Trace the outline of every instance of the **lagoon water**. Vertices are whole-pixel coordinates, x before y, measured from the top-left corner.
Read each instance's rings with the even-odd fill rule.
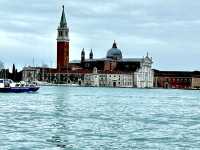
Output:
[[[140,149],[165,150],[200,149],[200,91],[149,89],[97,88],[65,87],[41,87],[38,93],[10,94],[4,94],[0,93],[0,150],[60,150],[64,149],[69,150],[125,150]]]

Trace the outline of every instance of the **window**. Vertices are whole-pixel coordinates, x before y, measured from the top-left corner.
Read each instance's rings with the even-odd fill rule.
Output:
[[[63,35],[62,31],[59,31],[59,36],[63,36]]]

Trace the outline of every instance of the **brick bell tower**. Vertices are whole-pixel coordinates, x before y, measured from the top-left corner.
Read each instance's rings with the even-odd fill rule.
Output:
[[[69,61],[69,37],[68,32],[69,34],[69,28],[67,26],[66,18],[65,16],[64,5],[61,7],[63,7],[62,14],[59,27],[58,26],[57,32],[58,30],[57,39],[57,69],[67,68]]]

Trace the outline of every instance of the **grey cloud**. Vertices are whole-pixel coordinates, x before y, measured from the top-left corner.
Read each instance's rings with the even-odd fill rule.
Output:
[[[200,1],[175,0],[122,0],[115,0],[113,1],[101,0],[96,1],[92,0],[69,0],[64,1],[68,24],[70,29],[71,49],[71,59],[79,59],[81,47],[89,49],[94,48],[95,57],[105,57],[107,49],[111,47],[113,40],[117,40],[120,47],[123,51],[124,57],[142,57],[148,50],[155,60],[154,67],[159,69],[182,70],[189,70],[200,69],[198,58],[200,55],[200,47],[199,43],[200,33],[200,10],[199,12]],[[56,63],[56,29],[58,25],[61,13],[61,7],[62,3],[54,0],[32,0],[28,1],[22,0],[20,1],[14,0],[10,2],[6,0],[0,0],[0,39],[4,38],[4,44],[0,44],[0,50],[3,55],[3,59],[9,62],[9,55],[16,55],[16,62],[22,64],[20,65],[31,63],[33,56],[38,58],[38,62],[53,60]],[[29,48],[31,55],[24,50]],[[189,63],[185,64],[186,59]],[[6,42],[7,39],[11,41]],[[12,43],[14,43],[12,48]],[[44,53],[39,52],[44,51]]]

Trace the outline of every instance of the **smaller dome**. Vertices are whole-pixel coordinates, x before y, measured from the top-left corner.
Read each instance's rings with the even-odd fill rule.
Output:
[[[85,55],[85,52],[84,47],[81,52],[81,55]]]
[[[89,55],[90,60],[91,59],[93,59],[93,53],[92,48]]]
[[[122,59],[122,54],[121,50],[117,48],[117,45],[115,41],[114,42],[112,47],[109,51],[108,49],[107,55],[107,58],[115,59],[120,60],[118,59]]]

